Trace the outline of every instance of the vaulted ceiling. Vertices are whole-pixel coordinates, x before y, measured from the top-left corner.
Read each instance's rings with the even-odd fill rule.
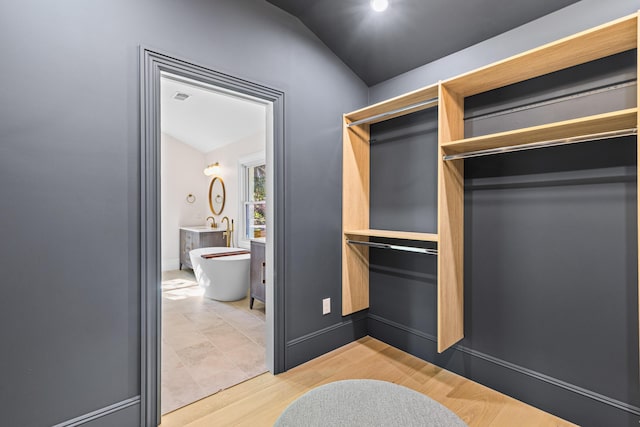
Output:
[[[548,14],[578,1],[574,0],[390,0],[388,9],[383,12],[376,12],[371,9],[369,0],[266,0],[297,17],[311,30],[366,83],[370,86],[432,61],[470,46]]]

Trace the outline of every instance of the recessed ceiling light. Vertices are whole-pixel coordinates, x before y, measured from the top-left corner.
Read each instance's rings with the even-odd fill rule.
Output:
[[[183,101],[190,97],[190,95],[185,93],[180,92],[176,92],[176,94],[172,97],[175,99],[181,101]]]
[[[382,12],[386,10],[388,6],[388,0],[371,0],[370,4],[373,10],[377,12]]]

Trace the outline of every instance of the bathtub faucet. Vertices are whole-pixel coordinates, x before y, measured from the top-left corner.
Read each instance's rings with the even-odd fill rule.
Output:
[[[207,223],[210,218],[212,220],[211,227],[212,228],[217,228],[218,226],[218,224],[216,222],[214,217],[212,216],[210,216],[206,218]]]
[[[226,219],[227,227],[225,232],[223,232],[223,237],[226,237],[226,245],[227,247],[231,247],[232,238],[232,234],[234,230],[234,222],[232,219],[230,224],[229,219],[226,215],[225,217],[222,218],[221,223],[225,222]]]

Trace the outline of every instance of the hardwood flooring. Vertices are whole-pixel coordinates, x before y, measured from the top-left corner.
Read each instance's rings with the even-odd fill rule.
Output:
[[[286,407],[298,397],[315,387],[338,380],[366,378],[390,381],[410,388],[425,394],[452,410],[470,426],[512,427],[543,426],[574,426],[568,422],[453,373],[447,371],[370,337],[365,337],[276,376],[266,373],[171,413],[162,418],[162,427],[238,426],[271,426]]]

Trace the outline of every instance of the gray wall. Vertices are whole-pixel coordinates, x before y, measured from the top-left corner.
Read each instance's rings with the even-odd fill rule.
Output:
[[[285,91],[286,257],[286,338],[290,342],[285,363],[290,367],[363,334],[339,315],[340,293],[341,114],[367,103],[367,87],[297,20],[266,2],[249,0],[164,1],[69,1],[59,4],[41,0],[0,2],[1,101],[0,106],[0,242],[0,256],[4,273],[0,314],[1,367],[0,398],[4,424],[18,426],[40,426],[61,423],[139,395],[139,280],[139,163],[138,48],[141,44],[235,76]],[[130,407],[94,425],[137,425],[137,411]],[[327,317],[321,315],[321,298],[332,297],[335,311]],[[323,333],[307,335],[328,328],[330,339],[322,339]]]
[[[442,355],[435,353],[437,267],[435,257],[378,250],[371,251],[369,334],[441,366],[583,426],[637,425],[640,419],[640,398],[638,338],[636,137],[616,139],[465,160],[465,339]],[[637,53],[633,51],[466,99],[465,136],[479,135],[636,106],[636,85],[631,83],[610,90],[559,101],[558,97],[624,83],[636,77]],[[434,138],[417,130],[431,127],[436,118],[436,109],[430,114],[423,112],[371,126],[372,140],[389,140],[389,128],[394,130],[391,142],[372,145],[371,171],[387,173],[388,180],[427,173],[437,165]],[[414,228],[433,222],[435,180],[410,184],[410,190],[394,195],[395,209],[415,212],[417,202],[426,212],[420,222],[406,215],[395,215],[395,225],[382,205],[381,213],[372,212],[372,227]],[[372,179],[371,210],[380,209],[378,201],[389,194],[389,185],[380,178]],[[424,147],[421,156],[384,156],[384,152],[409,149],[416,141],[421,136]],[[508,113],[503,110],[513,107],[528,107],[533,107]],[[536,104],[554,98],[554,103]]]
[[[254,0],[150,1],[101,0],[93,2],[69,1],[62,5],[40,0],[0,3],[0,44],[2,79],[0,86],[0,196],[2,211],[0,257],[4,273],[0,320],[2,381],[0,385],[3,419],[8,425],[37,426],[61,423],[122,402],[123,410],[95,421],[92,425],[137,425],[137,406],[128,406],[139,393],[139,191],[138,46],[142,44],[230,74],[285,91],[286,257],[286,366],[291,367],[366,333],[363,314],[348,319],[340,316],[340,262],[341,114],[367,104],[367,87],[298,21],[265,2]],[[639,9],[639,0],[584,0],[574,6],[372,88],[368,96],[374,101],[410,90]],[[418,273],[432,293],[433,275],[428,263]],[[321,316],[321,298],[332,297],[333,314]],[[428,325],[430,315],[418,310],[408,314]],[[414,335],[399,335],[393,328],[393,337],[410,340]],[[457,356],[450,356],[447,363],[455,363]]]
[[[376,189],[370,193],[370,222],[372,228],[433,233],[437,233],[437,185],[437,164],[415,160],[433,158],[438,142],[437,107],[420,112],[375,124],[371,128],[371,188]],[[408,168],[403,165],[416,166]]]

